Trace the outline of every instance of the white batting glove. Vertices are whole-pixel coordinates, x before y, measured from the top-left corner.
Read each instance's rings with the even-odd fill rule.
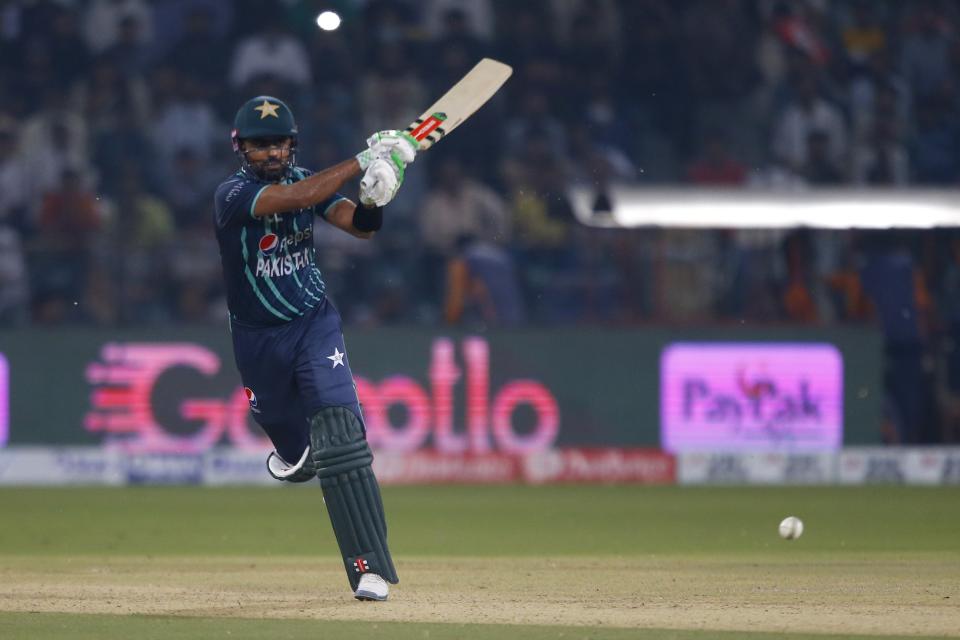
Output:
[[[368,148],[355,155],[362,171],[366,171],[374,160],[383,159],[391,161],[397,168],[402,180],[402,175],[406,165],[414,161],[420,143],[406,132],[395,130],[388,130],[375,133],[367,139]]]
[[[396,156],[393,160],[399,160],[405,165],[414,162],[419,146],[419,142],[407,133],[399,130],[387,130],[375,133],[367,139],[368,147],[374,152],[377,157],[391,157]]]
[[[373,150],[368,148],[355,155],[355,157],[360,167],[361,171],[366,171],[373,161],[377,159],[377,158]]]
[[[386,205],[393,199],[403,181],[403,174],[402,170],[398,172],[397,167],[392,160],[378,158],[371,162],[360,182],[360,191],[359,198],[361,203],[366,206],[374,206],[381,207]]]

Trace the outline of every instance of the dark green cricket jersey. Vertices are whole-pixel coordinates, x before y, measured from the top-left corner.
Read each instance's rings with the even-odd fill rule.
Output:
[[[313,242],[313,225],[317,215],[325,217],[336,203],[346,198],[338,193],[316,206],[280,214],[260,217],[252,215],[257,201],[264,188],[272,184],[259,179],[246,170],[242,169],[218,186],[215,196],[215,224],[227,293],[227,299],[231,320],[247,325],[262,326],[282,324],[300,316],[323,300],[325,288],[320,271],[316,266]],[[297,166],[283,182],[287,184],[301,180],[313,173]]]

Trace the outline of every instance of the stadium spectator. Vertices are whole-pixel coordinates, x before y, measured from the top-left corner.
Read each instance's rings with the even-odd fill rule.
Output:
[[[428,56],[432,71],[427,79],[430,91],[439,95],[466,73],[477,61],[486,55],[488,46],[477,34],[469,14],[462,7],[451,7],[443,14],[440,33],[428,46]]]
[[[801,53],[818,67],[825,67],[831,62],[832,54],[828,36],[825,32],[824,14],[820,12],[815,3],[809,2],[791,2],[780,1],[769,4],[773,7],[772,14],[772,25],[775,33],[786,46]]]
[[[507,250],[498,241],[480,236],[463,235],[456,241],[456,252],[447,263],[446,274],[446,291],[444,303],[444,319],[450,324],[479,325],[483,327],[500,326],[516,326],[524,321],[524,311],[519,282],[512,258]]]
[[[720,260],[719,250],[722,245],[719,231],[711,230],[698,230],[682,228],[663,228],[658,235],[654,319],[661,322],[694,323],[706,321],[717,306],[718,264]]]
[[[352,113],[356,116],[356,107],[353,101],[353,85],[364,67],[362,59],[357,57],[351,46],[351,36],[343,29],[328,31],[313,29],[308,41],[308,53],[314,78],[324,78],[323,98],[314,100],[314,104],[325,103],[345,114]]]
[[[137,128],[146,126],[151,115],[151,95],[143,77],[137,75],[125,76],[113,59],[107,56],[102,56],[93,63],[87,80],[78,93],[80,103],[92,138],[117,127],[118,121],[127,119]]]
[[[20,143],[28,169],[31,201],[39,201],[47,191],[57,188],[66,168],[88,166],[89,149],[88,144],[88,124],[82,113],[72,109],[60,92],[51,86],[44,95],[43,108],[23,122]]]
[[[590,130],[585,128],[576,128],[570,132],[570,149],[571,153],[570,174],[571,183],[579,186],[593,188],[601,193],[612,184],[630,184],[636,180],[638,171],[628,155],[624,150],[614,145],[602,142],[595,137]],[[609,206],[605,211],[609,212]]]
[[[592,42],[591,49],[597,46],[608,47],[616,54],[620,53],[623,42],[624,8],[615,0],[553,0],[552,10],[555,17],[556,39],[566,50],[574,46],[585,33],[581,30],[584,25],[583,18],[589,27],[590,35],[588,40]]]
[[[908,135],[911,104],[908,87],[901,77],[893,73],[889,73],[881,59],[874,58],[876,65],[872,74],[861,76],[850,83],[849,100],[852,125],[851,129],[853,144],[860,144],[872,137],[875,131],[874,123],[881,119],[886,120],[897,137],[904,137]]]
[[[844,52],[852,73],[856,74],[867,69],[870,60],[886,51],[888,44],[888,34],[882,18],[882,5],[868,0],[856,0],[849,5],[849,13],[844,17],[840,32]]]
[[[605,73],[598,73],[598,69],[614,69],[618,63],[618,51],[616,44],[619,38],[619,33],[603,22],[603,16],[598,11],[599,2],[593,1],[583,3],[572,17],[565,37],[561,37],[563,44],[564,64],[572,79],[571,88],[575,90],[580,86],[587,86],[591,79],[607,77]]]
[[[182,38],[176,43],[166,60],[182,74],[192,75],[210,89],[216,86],[224,76],[228,67],[229,53],[222,43],[223,34],[218,35],[215,28],[214,11],[211,7],[201,6],[195,8],[186,16]]]
[[[531,139],[536,138],[546,144],[553,155],[559,159],[567,156],[567,139],[566,130],[561,120],[552,115],[549,97],[545,91],[536,87],[525,88],[520,98],[515,112],[507,119],[504,129],[504,139],[507,155],[521,153],[524,147]]]
[[[28,173],[18,142],[18,123],[10,117],[0,117],[0,225],[18,229],[23,233],[33,225],[32,208],[35,204],[30,201]]]
[[[270,76],[298,87],[305,87],[312,79],[309,57],[305,46],[296,38],[287,32],[280,16],[274,12],[269,12],[265,15],[261,31],[241,40],[234,51],[230,66],[229,79],[233,88],[240,90],[259,76]]]
[[[891,186],[904,187],[908,185],[910,177],[909,155],[906,149],[897,138],[895,123],[889,119],[880,119],[875,121],[873,135],[869,141],[857,144],[854,148],[852,161],[853,183],[860,185]]]
[[[418,37],[421,28],[418,23],[420,15],[418,10],[410,0],[372,0],[363,7],[363,18],[364,30],[367,35],[364,47],[366,54],[362,60],[368,64],[381,46],[395,44],[406,44]]]
[[[567,195],[568,177],[571,171],[563,156],[553,155],[546,137],[534,129],[518,155],[507,158],[503,170],[509,189],[513,224],[514,250],[518,258],[522,281],[528,296],[530,314],[539,321],[552,322],[571,321],[581,316],[580,280],[577,271],[582,247],[574,241],[576,220],[572,205]]]
[[[75,7],[67,6],[57,6],[51,20],[48,35],[43,41],[43,46],[49,53],[52,69],[60,86],[66,89],[72,88],[75,82],[84,76],[91,61],[91,55],[87,44],[81,35],[79,16]],[[45,30],[40,30],[37,35],[43,34]]]
[[[465,234],[475,236],[483,233],[500,243],[506,243],[510,238],[509,220],[505,203],[493,190],[469,176],[462,162],[454,156],[449,156],[437,167],[432,189],[427,192],[421,212],[421,234],[425,247],[438,255],[449,256],[455,252],[457,240]]]
[[[61,323],[70,319],[80,320],[82,316],[74,304],[84,292],[90,264],[91,247],[103,225],[103,210],[96,198],[84,185],[82,174],[76,169],[68,168],[63,171],[59,187],[50,192],[43,198],[38,223],[38,232],[34,240],[28,267],[33,279],[31,290],[34,321],[45,324]]]
[[[897,442],[914,443],[923,441],[929,418],[929,408],[924,401],[925,394],[932,386],[927,382],[923,361],[927,338],[928,319],[926,315],[930,308],[930,298],[906,239],[902,233],[883,233],[868,234],[860,276],[865,291],[875,307],[885,341],[885,386],[899,421],[896,426]]]
[[[714,131],[707,134],[703,141],[699,156],[687,167],[686,176],[689,182],[702,186],[735,186],[744,184],[746,180],[746,166],[737,159],[729,149],[729,143],[721,132]]]
[[[789,233],[783,240],[783,258],[786,270],[782,301],[785,317],[789,322],[803,325],[818,324],[821,319],[821,311],[818,303],[816,275],[814,271],[814,249],[810,232],[805,229]]]
[[[26,262],[20,234],[12,227],[5,224],[0,219],[0,327],[26,324],[29,314],[29,280],[27,274]]]
[[[175,228],[173,216],[164,202],[144,190],[141,177],[137,170],[131,167],[122,172],[109,231],[110,253],[116,269],[123,276],[118,279],[117,294],[120,321],[139,323],[162,320],[171,317],[173,310],[167,298],[170,277],[168,270],[159,267],[165,263],[170,244],[174,239]]]
[[[512,7],[508,15],[502,17],[497,34],[497,58],[513,65],[522,84],[536,83],[542,85],[555,85],[562,80],[563,69],[561,65],[562,55],[554,36],[553,15],[547,6],[539,3],[518,3]],[[562,88],[566,89],[566,83],[560,83]]]
[[[426,94],[424,85],[413,68],[405,63],[409,56],[408,51],[403,45],[396,43],[380,47],[376,53],[375,63],[364,74],[360,83],[357,99],[362,113],[361,129],[365,131],[385,130],[397,126],[396,123],[410,123],[423,111],[426,100]]]
[[[819,131],[827,137],[828,155],[831,162],[841,166],[845,161],[848,151],[847,142],[848,138],[846,125],[842,113],[822,95],[817,86],[817,78],[809,68],[796,81],[794,85],[796,95],[786,106],[775,123],[772,144],[772,153],[792,168],[802,173],[807,162],[811,132]]]
[[[444,267],[451,256],[457,252],[457,240],[465,235],[476,237],[481,235],[503,245],[510,240],[509,218],[506,204],[493,190],[470,176],[462,163],[454,156],[449,156],[436,169],[432,188],[426,193],[420,213],[420,235],[424,250],[424,272],[430,280],[427,285],[438,294],[435,299],[440,299],[442,295]]]
[[[104,50],[101,56],[112,61],[126,78],[139,77],[148,71],[151,64],[149,47],[141,36],[142,26],[135,15],[125,15],[120,19],[118,34],[115,42]]]
[[[773,192],[794,192],[806,190],[807,184],[802,175],[793,169],[784,162],[772,157],[766,164],[751,171],[747,180],[747,186],[752,189]]]
[[[422,21],[423,27],[428,37],[435,40],[451,33],[450,26],[451,18],[459,23],[457,30],[466,35],[485,40],[491,39],[494,29],[494,13],[492,3],[488,0],[428,0],[421,4]]]
[[[936,387],[941,426],[941,441],[948,443],[960,443],[960,235],[953,229],[947,240],[947,259],[937,296],[937,301],[942,317],[944,337],[936,354]]]
[[[119,41],[123,29],[122,24],[126,18],[132,18],[138,24],[137,37],[142,44],[149,44],[153,40],[152,17],[152,8],[147,0],[93,0],[87,6],[84,16],[83,33],[90,48],[94,54],[102,53]]]
[[[62,173],[59,188],[47,193],[42,202],[39,219],[39,228],[42,241],[58,249],[63,248],[82,247],[85,241],[102,227],[102,213],[95,196],[85,187],[82,173],[76,168],[67,168]]]
[[[475,65],[477,61],[488,54],[490,45],[472,34],[471,28],[467,23],[468,15],[457,9],[451,9],[446,21],[444,34],[440,39],[426,47],[427,61],[421,68],[429,68],[429,73],[423,74],[424,87],[430,98],[441,95]],[[502,142],[499,137],[491,137],[488,131],[501,128],[503,120],[500,108],[505,101],[502,94],[471,117],[470,125],[458,130],[457,152],[463,157],[499,157],[502,151]],[[478,168],[483,179],[492,179],[496,163],[488,163]],[[422,107],[417,108],[418,114]]]
[[[745,101],[751,97],[761,78],[753,56],[757,30],[749,14],[745,12],[739,0],[700,0],[687,7],[681,26],[681,34],[685,44],[680,62],[685,66],[683,76],[696,120],[693,132],[699,136],[712,128],[726,125],[744,118]]]
[[[625,153],[634,146],[635,142],[628,120],[623,107],[616,98],[614,87],[612,87],[610,78],[602,74],[593,74],[584,80],[587,91],[574,114],[574,121],[578,126],[568,127],[568,137],[578,131],[586,131],[596,143],[612,152]]]
[[[929,0],[910,4],[907,10],[906,32],[903,36],[900,61],[903,74],[910,84],[915,99],[921,100],[942,92],[952,81],[951,57],[952,40],[951,30],[957,25],[951,25],[946,16],[939,11],[937,5]]]
[[[156,59],[166,59],[179,68],[183,62],[190,62],[198,73],[203,76],[215,67],[225,71],[230,52],[225,39],[232,37],[237,29],[235,23],[235,12],[239,4],[217,0],[166,0],[153,6],[153,23],[155,34],[152,56]],[[223,73],[209,78],[221,85]]]
[[[655,0],[651,2],[635,3],[625,3],[621,8],[624,12],[624,31],[629,23],[633,28],[625,36],[625,45],[619,85],[621,89],[621,99],[633,109],[639,111],[641,118],[651,121],[655,128],[667,121],[674,122],[675,108],[684,106],[679,101],[682,83],[676,83],[676,71],[665,65],[648,63],[652,60],[678,60],[681,55],[681,45],[674,5],[666,0]],[[628,94],[632,99],[623,100]]]
[[[162,194],[171,211],[173,218],[178,226],[190,227],[208,221],[212,205],[209,194],[230,170],[224,165],[201,161],[194,148],[182,147],[175,151],[169,173],[161,175]],[[218,281],[220,272],[215,272]]]
[[[348,156],[351,152],[356,153],[355,148],[362,144],[360,129],[359,115],[335,100],[318,100],[311,105],[305,115],[305,121],[311,123],[309,127],[303,127],[299,133],[298,158],[306,166],[330,166],[334,159]],[[404,191],[408,188],[406,181],[409,176],[405,178]],[[397,195],[403,194],[403,189]]]
[[[782,244],[788,231],[781,229],[737,229],[718,233],[717,243],[722,256],[717,262],[716,276],[717,281],[716,308],[721,318],[745,321],[771,322],[781,319],[781,306],[779,277],[783,272]]]
[[[196,80],[189,77],[178,77],[177,84],[178,89],[164,102],[157,106],[157,112],[151,130],[153,143],[159,155],[163,171],[169,171],[174,159],[174,154],[185,147],[191,149],[200,160],[206,162],[213,157],[215,146],[223,140],[226,127],[220,120],[210,103],[205,100]]]
[[[855,240],[848,240],[843,252],[834,268],[827,273],[824,279],[824,283],[827,288],[827,294],[832,303],[833,317],[841,323],[850,323],[863,324],[869,321],[875,312],[865,292],[858,265],[859,255],[857,251]]]
[[[607,323],[637,321],[643,315],[650,275],[643,273],[641,265],[644,260],[641,249],[637,244],[638,234],[618,229],[587,229],[579,226],[574,229],[573,241],[579,245],[575,285],[578,296],[575,307],[577,314],[573,321],[587,323]],[[635,252],[642,255],[630,255]]]
[[[913,136],[910,151],[910,163],[913,169],[913,182],[923,185],[944,185],[956,183],[960,169],[960,159],[956,153],[958,137],[960,130],[950,101],[942,96],[932,96],[919,101],[916,107],[916,130]]]
[[[208,232],[208,218],[202,215],[191,224],[179,227],[175,242],[171,242],[168,250],[163,254],[168,266],[170,293],[169,310],[180,322],[195,323],[207,323],[220,322],[227,312],[222,282],[219,252],[214,236]]]
[[[846,180],[840,164],[831,153],[829,133],[816,129],[808,133],[806,158],[800,172],[808,184],[815,186],[838,186]]]
[[[518,250],[529,254],[529,260],[551,267],[556,267],[567,262],[573,248],[569,243],[571,229],[575,219],[571,205],[564,195],[568,169],[561,156],[554,155],[545,136],[535,132],[527,140],[521,155],[506,159],[504,171],[511,190],[512,220]]]
[[[99,191],[109,196],[115,195],[118,187],[117,180],[126,168],[133,167],[146,176],[150,168],[156,168],[157,158],[149,132],[138,119],[135,109],[119,109],[112,120],[103,120],[103,125],[94,129],[92,161],[99,175],[98,186]],[[148,173],[158,179],[162,176],[160,170]]]
[[[168,207],[164,202],[145,190],[139,172],[133,168],[129,168],[122,173],[118,194],[115,203],[115,213],[111,222],[111,230],[123,244],[133,250],[153,252],[164,249],[174,236],[174,219]]]

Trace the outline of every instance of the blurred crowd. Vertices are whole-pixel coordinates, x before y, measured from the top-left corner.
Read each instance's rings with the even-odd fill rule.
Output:
[[[0,326],[78,323],[107,326],[178,322],[223,324],[226,312],[218,252],[211,225],[213,189],[238,166],[229,144],[230,125],[237,106],[253,95],[270,94],[289,101],[300,124],[298,163],[317,170],[355,154],[370,132],[406,125],[484,55],[510,63],[516,72],[502,92],[449,140],[416,160],[375,242],[365,243],[325,228],[316,235],[319,267],[348,324],[412,323],[477,327],[520,324],[765,323],[820,325],[877,323],[884,331],[890,366],[889,440],[960,440],[960,260],[960,236],[947,232],[600,229],[577,224],[567,192],[571,186],[677,185],[794,191],[822,187],[957,187],[960,180],[960,3],[944,0],[282,0],[10,0],[0,10]],[[337,31],[320,31],[313,18],[330,7],[345,19]]]

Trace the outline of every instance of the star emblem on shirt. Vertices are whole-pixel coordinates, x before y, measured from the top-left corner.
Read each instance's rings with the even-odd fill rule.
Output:
[[[280,105],[270,103],[265,98],[262,104],[253,109],[261,112],[260,119],[264,119],[269,116],[279,118],[277,111]]]
[[[340,353],[336,346],[332,355],[326,357],[333,362],[332,368],[336,368],[338,366],[344,366],[343,360],[345,353]]]

